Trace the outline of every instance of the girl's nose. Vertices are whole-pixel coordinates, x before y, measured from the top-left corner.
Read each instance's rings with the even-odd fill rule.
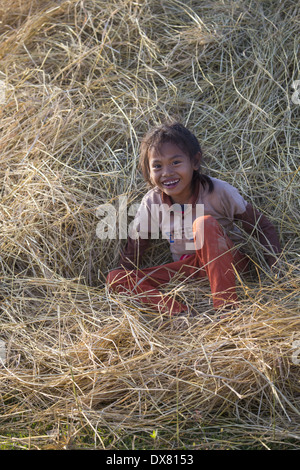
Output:
[[[172,175],[172,167],[168,165],[167,165],[163,167],[162,174],[164,176],[168,176]]]

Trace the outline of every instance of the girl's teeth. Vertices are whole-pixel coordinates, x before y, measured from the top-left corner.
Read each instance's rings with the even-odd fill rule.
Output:
[[[173,181],[165,182],[164,185],[168,185],[166,186],[171,185],[177,183],[179,180],[175,180]]]

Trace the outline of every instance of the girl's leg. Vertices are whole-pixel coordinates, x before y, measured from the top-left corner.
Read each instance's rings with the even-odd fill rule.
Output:
[[[132,270],[118,269],[110,272],[107,277],[107,284],[114,290],[121,292],[132,293],[132,295],[138,295],[138,300],[146,304],[155,308],[163,313],[168,312],[172,315],[187,311],[187,307],[170,296],[164,295],[159,291],[158,287],[169,283],[174,275],[179,272],[187,276],[192,274],[193,271],[198,271],[189,264],[195,264],[194,259],[196,255],[193,255],[186,260],[182,260],[150,268],[146,268],[142,270]]]
[[[224,232],[217,220],[211,216],[204,216],[196,219],[193,225],[196,251],[196,265],[204,268],[210,283],[214,308],[216,309],[234,304],[237,300],[234,265],[239,272],[244,272],[249,264],[249,259],[235,248],[233,243]]]
[[[161,311],[176,314],[187,311],[187,307],[169,296],[164,295],[158,290],[159,286],[167,284],[177,272],[186,276],[201,277],[208,277],[210,283],[214,308],[216,309],[233,304],[237,301],[234,266],[240,272],[245,271],[249,263],[248,258],[237,250],[232,242],[223,231],[217,220],[210,216],[204,216],[195,220],[193,227],[195,238],[196,253],[183,260],[141,270],[131,270],[119,269],[109,272],[107,282],[112,289],[121,292],[130,292],[134,295],[138,295],[138,300]]]

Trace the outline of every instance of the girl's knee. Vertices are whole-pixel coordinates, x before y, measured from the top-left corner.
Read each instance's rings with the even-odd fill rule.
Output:
[[[219,224],[215,218],[213,216],[209,215],[206,215],[196,218],[193,224],[193,230],[195,234],[200,229],[204,231],[205,230],[210,229],[213,227],[217,227],[220,225]]]
[[[113,286],[113,284],[117,284],[120,279],[124,277],[125,273],[125,270],[123,269],[116,269],[109,272],[106,279],[106,282],[108,286]]]
[[[220,225],[214,217],[210,215],[206,215],[196,218],[193,224],[194,242],[196,250],[201,250],[206,243],[211,243],[213,240],[217,240],[224,235]]]
[[[194,236],[198,241],[197,245],[200,249],[206,239],[211,239],[211,237],[214,233],[218,233],[220,229],[220,225],[214,217],[210,215],[207,215],[196,218],[193,224],[193,230]]]

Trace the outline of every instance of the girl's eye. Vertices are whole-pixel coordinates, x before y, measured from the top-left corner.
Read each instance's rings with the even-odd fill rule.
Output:
[[[172,163],[175,165],[182,163],[178,160],[178,162],[177,160]]]

